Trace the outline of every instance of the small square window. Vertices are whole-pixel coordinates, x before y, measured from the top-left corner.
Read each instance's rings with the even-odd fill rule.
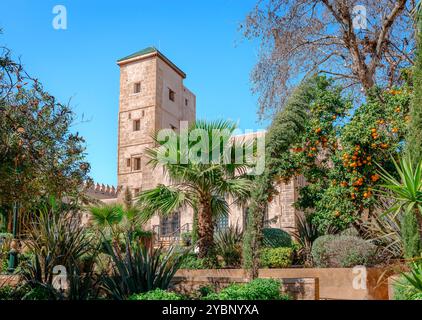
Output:
[[[136,82],[134,85],[134,89],[133,92],[136,93],[140,93],[141,89],[141,84],[140,82]]]
[[[140,120],[138,119],[136,120],[134,120],[133,123],[133,131],[140,131]]]
[[[177,127],[171,124],[170,123],[170,128],[173,130],[177,130]]]
[[[140,189],[139,188],[135,188],[134,191],[134,196],[138,196],[138,195],[140,191]]]
[[[175,92],[169,88],[169,100],[174,101],[175,101]]]
[[[126,160],[127,167],[131,167],[131,159],[129,158],[127,159]]]
[[[133,170],[137,171],[140,170],[141,170],[141,159],[139,156],[138,158],[134,158],[134,166]]]
[[[141,114],[143,118],[145,115],[145,110],[142,110]]]
[[[188,106],[188,99],[185,99],[185,106]]]

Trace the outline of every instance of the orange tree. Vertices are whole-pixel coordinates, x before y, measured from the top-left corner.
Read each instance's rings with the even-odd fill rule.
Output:
[[[295,205],[308,214],[313,224],[324,234],[331,225],[343,229],[356,222],[366,210],[370,213],[375,200],[373,190],[380,182],[380,177],[376,174],[375,162],[388,169],[391,165],[389,153],[401,151],[408,121],[409,103],[412,95],[411,88],[406,84],[393,90],[373,92],[364,104],[359,105],[345,96],[342,88],[326,77],[318,76],[303,82],[289,99],[285,108],[276,115],[267,133],[266,158],[266,168],[263,175],[256,179],[252,194],[249,215],[249,224],[244,243],[244,266],[252,270],[251,276],[256,276],[259,263],[259,247],[262,225],[262,213],[271,197],[276,191],[274,187],[277,182],[288,181],[295,176],[303,175],[308,183],[299,189],[299,196]]]
[[[287,153],[276,156],[277,176],[278,181],[286,181],[299,174],[305,177],[307,184],[299,189],[299,196],[296,206],[309,214],[313,224],[317,225],[320,232],[325,233],[330,226],[341,230],[353,224],[366,212],[370,215],[375,201],[373,189],[381,182],[376,169],[376,163],[387,169],[393,169],[390,154],[401,151],[405,137],[412,91],[407,84],[393,90],[373,92],[362,105],[355,107],[351,100],[342,97],[341,89],[328,79],[321,77],[316,83],[314,90],[314,99],[310,102],[304,129],[296,141],[292,141]]]

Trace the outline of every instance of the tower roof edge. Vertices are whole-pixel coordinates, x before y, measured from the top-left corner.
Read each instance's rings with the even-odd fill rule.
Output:
[[[132,54],[117,60],[117,64],[120,66],[126,63],[132,62],[143,59],[144,58],[152,56],[158,56],[178,73],[183,77],[181,78],[186,78],[186,74],[169,59],[155,47],[148,47],[143,49]]]

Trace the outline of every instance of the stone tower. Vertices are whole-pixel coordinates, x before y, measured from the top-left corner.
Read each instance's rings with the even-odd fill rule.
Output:
[[[180,121],[186,121],[190,123],[196,119],[196,96],[182,84],[187,75],[155,48],[150,47],[116,61],[120,68],[120,90],[118,124],[118,187],[124,189],[128,186],[133,194],[155,187],[159,183],[163,183],[164,178],[161,170],[153,170],[147,165],[148,159],[144,155],[144,148],[154,146],[151,136],[160,129],[167,128],[178,130]],[[125,192],[120,192],[121,196]]]
[[[121,202],[127,186],[135,195],[141,191],[153,188],[158,184],[168,182],[161,168],[153,169],[147,164],[148,160],[144,152],[145,148],[154,146],[152,135],[161,129],[168,128],[178,131],[180,127],[180,121],[187,121],[192,124],[196,117],[196,96],[182,84],[187,75],[155,48],[150,47],[118,60],[117,64],[120,68],[120,90],[118,124],[118,189],[124,192],[119,192],[117,201]],[[269,204],[268,209],[265,215],[268,226],[285,229],[290,232],[296,228],[296,210],[293,205],[297,197],[297,186],[303,183],[300,178],[295,178],[291,182],[278,186],[279,193]],[[162,217],[154,216],[145,227],[159,232],[160,236],[174,236],[175,232],[189,231],[193,221],[193,210],[189,208],[182,208],[169,217]],[[223,217],[217,224],[219,228],[237,224],[242,228],[246,227],[247,207],[240,207],[236,205],[230,205],[230,215]],[[242,139],[242,135],[237,138]]]

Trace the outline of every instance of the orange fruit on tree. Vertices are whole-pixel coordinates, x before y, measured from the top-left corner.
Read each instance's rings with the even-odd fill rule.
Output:
[[[371,180],[374,182],[378,181],[380,178],[381,177],[377,174],[373,174],[371,177]]]

